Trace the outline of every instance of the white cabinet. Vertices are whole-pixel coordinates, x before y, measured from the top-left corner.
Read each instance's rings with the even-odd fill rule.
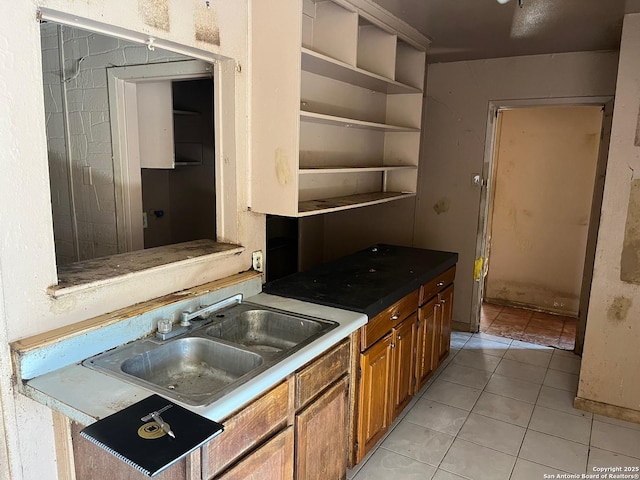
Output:
[[[174,141],[172,88],[171,81],[164,80],[151,82],[142,82],[135,84],[137,104],[137,119],[140,161],[140,168],[149,168],[170,169],[174,168]]]
[[[276,9],[263,7],[259,0],[254,0],[252,42],[254,64],[252,70],[252,128],[251,209],[258,212],[299,217],[390,201],[415,195],[416,189],[422,113],[422,97],[427,39],[368,0],[279,0]],[[282,34],[273,40],[273,30]]]

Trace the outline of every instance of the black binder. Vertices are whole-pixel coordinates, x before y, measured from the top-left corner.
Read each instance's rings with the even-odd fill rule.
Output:
[[[154,394],[122,410],[100,420],[88,426],[81,431],[81,435],[148,476],[155,476],[223,431],[223,425],[192,412],[164,398]],[[164,428],[150,417],[151,412],[159,412],[164,423]]]

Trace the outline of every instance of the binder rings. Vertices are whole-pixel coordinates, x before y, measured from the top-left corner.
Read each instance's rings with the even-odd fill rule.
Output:
[[[154,394],[122,410],[100,420],[88,426],[81,431],[81,435],[148,476],[155,476],[223,431],[222,425],[190,411],[158,395]],[[160,412],[161,418],[159,424],[150,414]]]

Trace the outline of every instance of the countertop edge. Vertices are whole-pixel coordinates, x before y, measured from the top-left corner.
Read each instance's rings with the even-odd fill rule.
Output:
[[[26,396],[48,407],[58,411],[78,423],[86,425],[120,410],[153,393],[154,392],[78,364],[74,364],[32,379],[18,385],[19,391]],[[260,293],[247,301],[306,315],[324,318],[338,322],[339,326],[225,396],[209,405],[202,407],[180,404],[186,408],[213,420],[220,421],[249,402],[270,389],[300,368],[338,343],[359,328],[368,322],[365,314]]]

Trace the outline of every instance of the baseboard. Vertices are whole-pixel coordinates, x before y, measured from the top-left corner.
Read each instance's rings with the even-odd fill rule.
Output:
[[[453,321],[452,324],[452,330],[456,331],[465,332],[469,332],[474,333],[476,332],[472,332],[470,324],[461,322]]]
[[[575,397],[574,402],[574,408],[604,416],[635,423],[640,423],[640,411],[635,410],[586,399],[579,397]]]

